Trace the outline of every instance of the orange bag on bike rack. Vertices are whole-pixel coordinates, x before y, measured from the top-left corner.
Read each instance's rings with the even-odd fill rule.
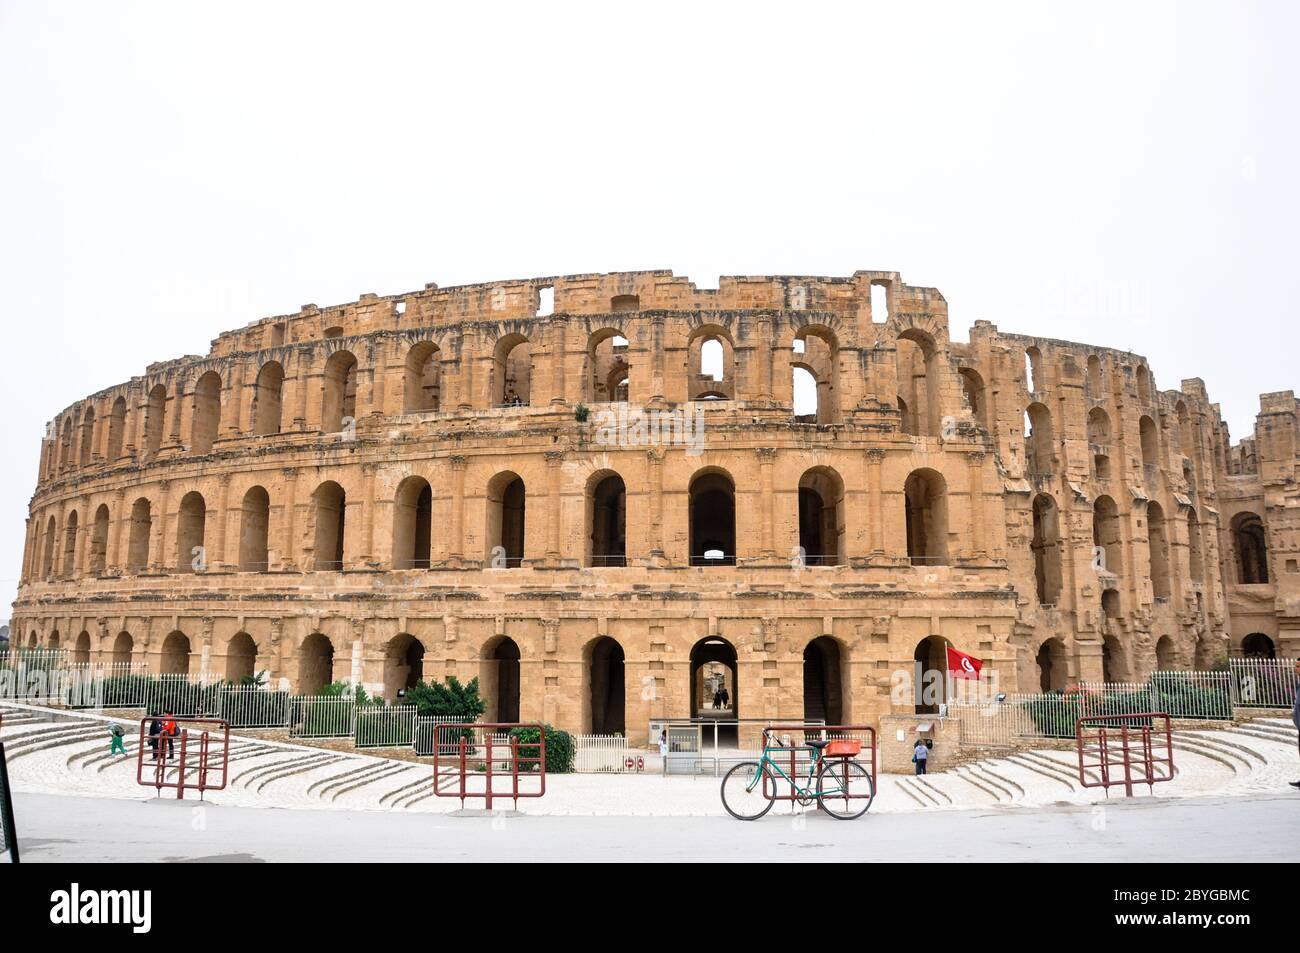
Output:
[[[862,746],[860,741],[853,739],[837,739],[829,742],[823,750],[823,757],[856,757],[861,751]]]

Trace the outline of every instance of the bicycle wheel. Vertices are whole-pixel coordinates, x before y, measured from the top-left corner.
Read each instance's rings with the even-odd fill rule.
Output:
[[[825,759],[817,780],[817,792],[820,805],[831,817],[838,819],[855,819],[866,813],[874,798],[874,786],[870,772],[859,762],[849,759]]]
[[[763,780],[760,773],[761,767],[759,762],[743,762],[732,767],[723,778],[721,785],[721,794],[724,807],[730,815],[739,820],[755,820],[765,815],[771,808],[774,802],[765,796]]]

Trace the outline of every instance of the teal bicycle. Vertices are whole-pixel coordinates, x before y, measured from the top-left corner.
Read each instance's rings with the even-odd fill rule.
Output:
[[[851,739],[816,739],[797,744],[784,743],[768,729],[763,732],[763,754],[760,761],[743,762],[732,767],[722,780],[721,794],[724,807],[730,815],[739,820],[756,820],[764,816],[778,800],[794,801],[806,806],[815,802],[831,817],[844,820],[860,818],[870,807],[875,795],[873,774],[854,757],[861,752],[861,742]],[[806,768],[800,761],[807,757]]]

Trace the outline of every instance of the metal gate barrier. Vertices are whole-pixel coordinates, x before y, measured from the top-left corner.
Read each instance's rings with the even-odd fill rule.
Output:
[[[222,791],[227,785],[229,757],[229,725],[225,720],[208,718],[160,718],[141,718],[137,762],[137,784],[154,787],[159,797],[164,788],[175,788],[177,799],[183,799],[186,788],[198,790],[201,798],[209,790]],[[173,722],[177,726],[175,734],[148,735],[148,726],[152,721]]]
[[[19,853],[12,801],[12,790],[9,782],[4,745],[0,740],[0,859],[15,864],[19,862]]]
[[[434,792],[437,797],[458,797],[463,808],[466,798],[484,798],[487,810],[492,809],[494,799],[510,797],[517,808],[519,799],[543,797],[546,787],[546,747],[544,730],[541,724],[497,723],[455,723],[434,725],[433,752]],[[536,741],[520,741],[520,731],[536,733]]]
[[[1084,787],[1101,787],[1109,794],[1110,787],[1123,785],[1127,797],[1133,796],[1133,785],[1138,784],[1152,784],[1172,780],[1175,772],[1170,715],[1166,713],[1140,713],[1120,715],[1103,715],[1079,718],[1076,725],[1076,739],[1080,784]]]

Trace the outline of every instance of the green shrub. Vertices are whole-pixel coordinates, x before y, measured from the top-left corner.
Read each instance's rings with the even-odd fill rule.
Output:
[[[547,723],[542,728],[545,738],[546,773],[572,773],[575,759],[575,747],[572,737],[568,732],[557,729]],[[510,737],[520,743],[518,762],[520,771],[531,771],[537,768],[539,761],[539,733],[537,728],[515,728],[510,731]]]
[[[449,676],[445,683],[428,684],[421,680],[408,690],[403,700],[407,704],[415,705],[419,716],[436,716],[459,719],[469,724],[478,720],[486,710],[486,701],[480,697],[478,677],[463,686],[455,676]]]

